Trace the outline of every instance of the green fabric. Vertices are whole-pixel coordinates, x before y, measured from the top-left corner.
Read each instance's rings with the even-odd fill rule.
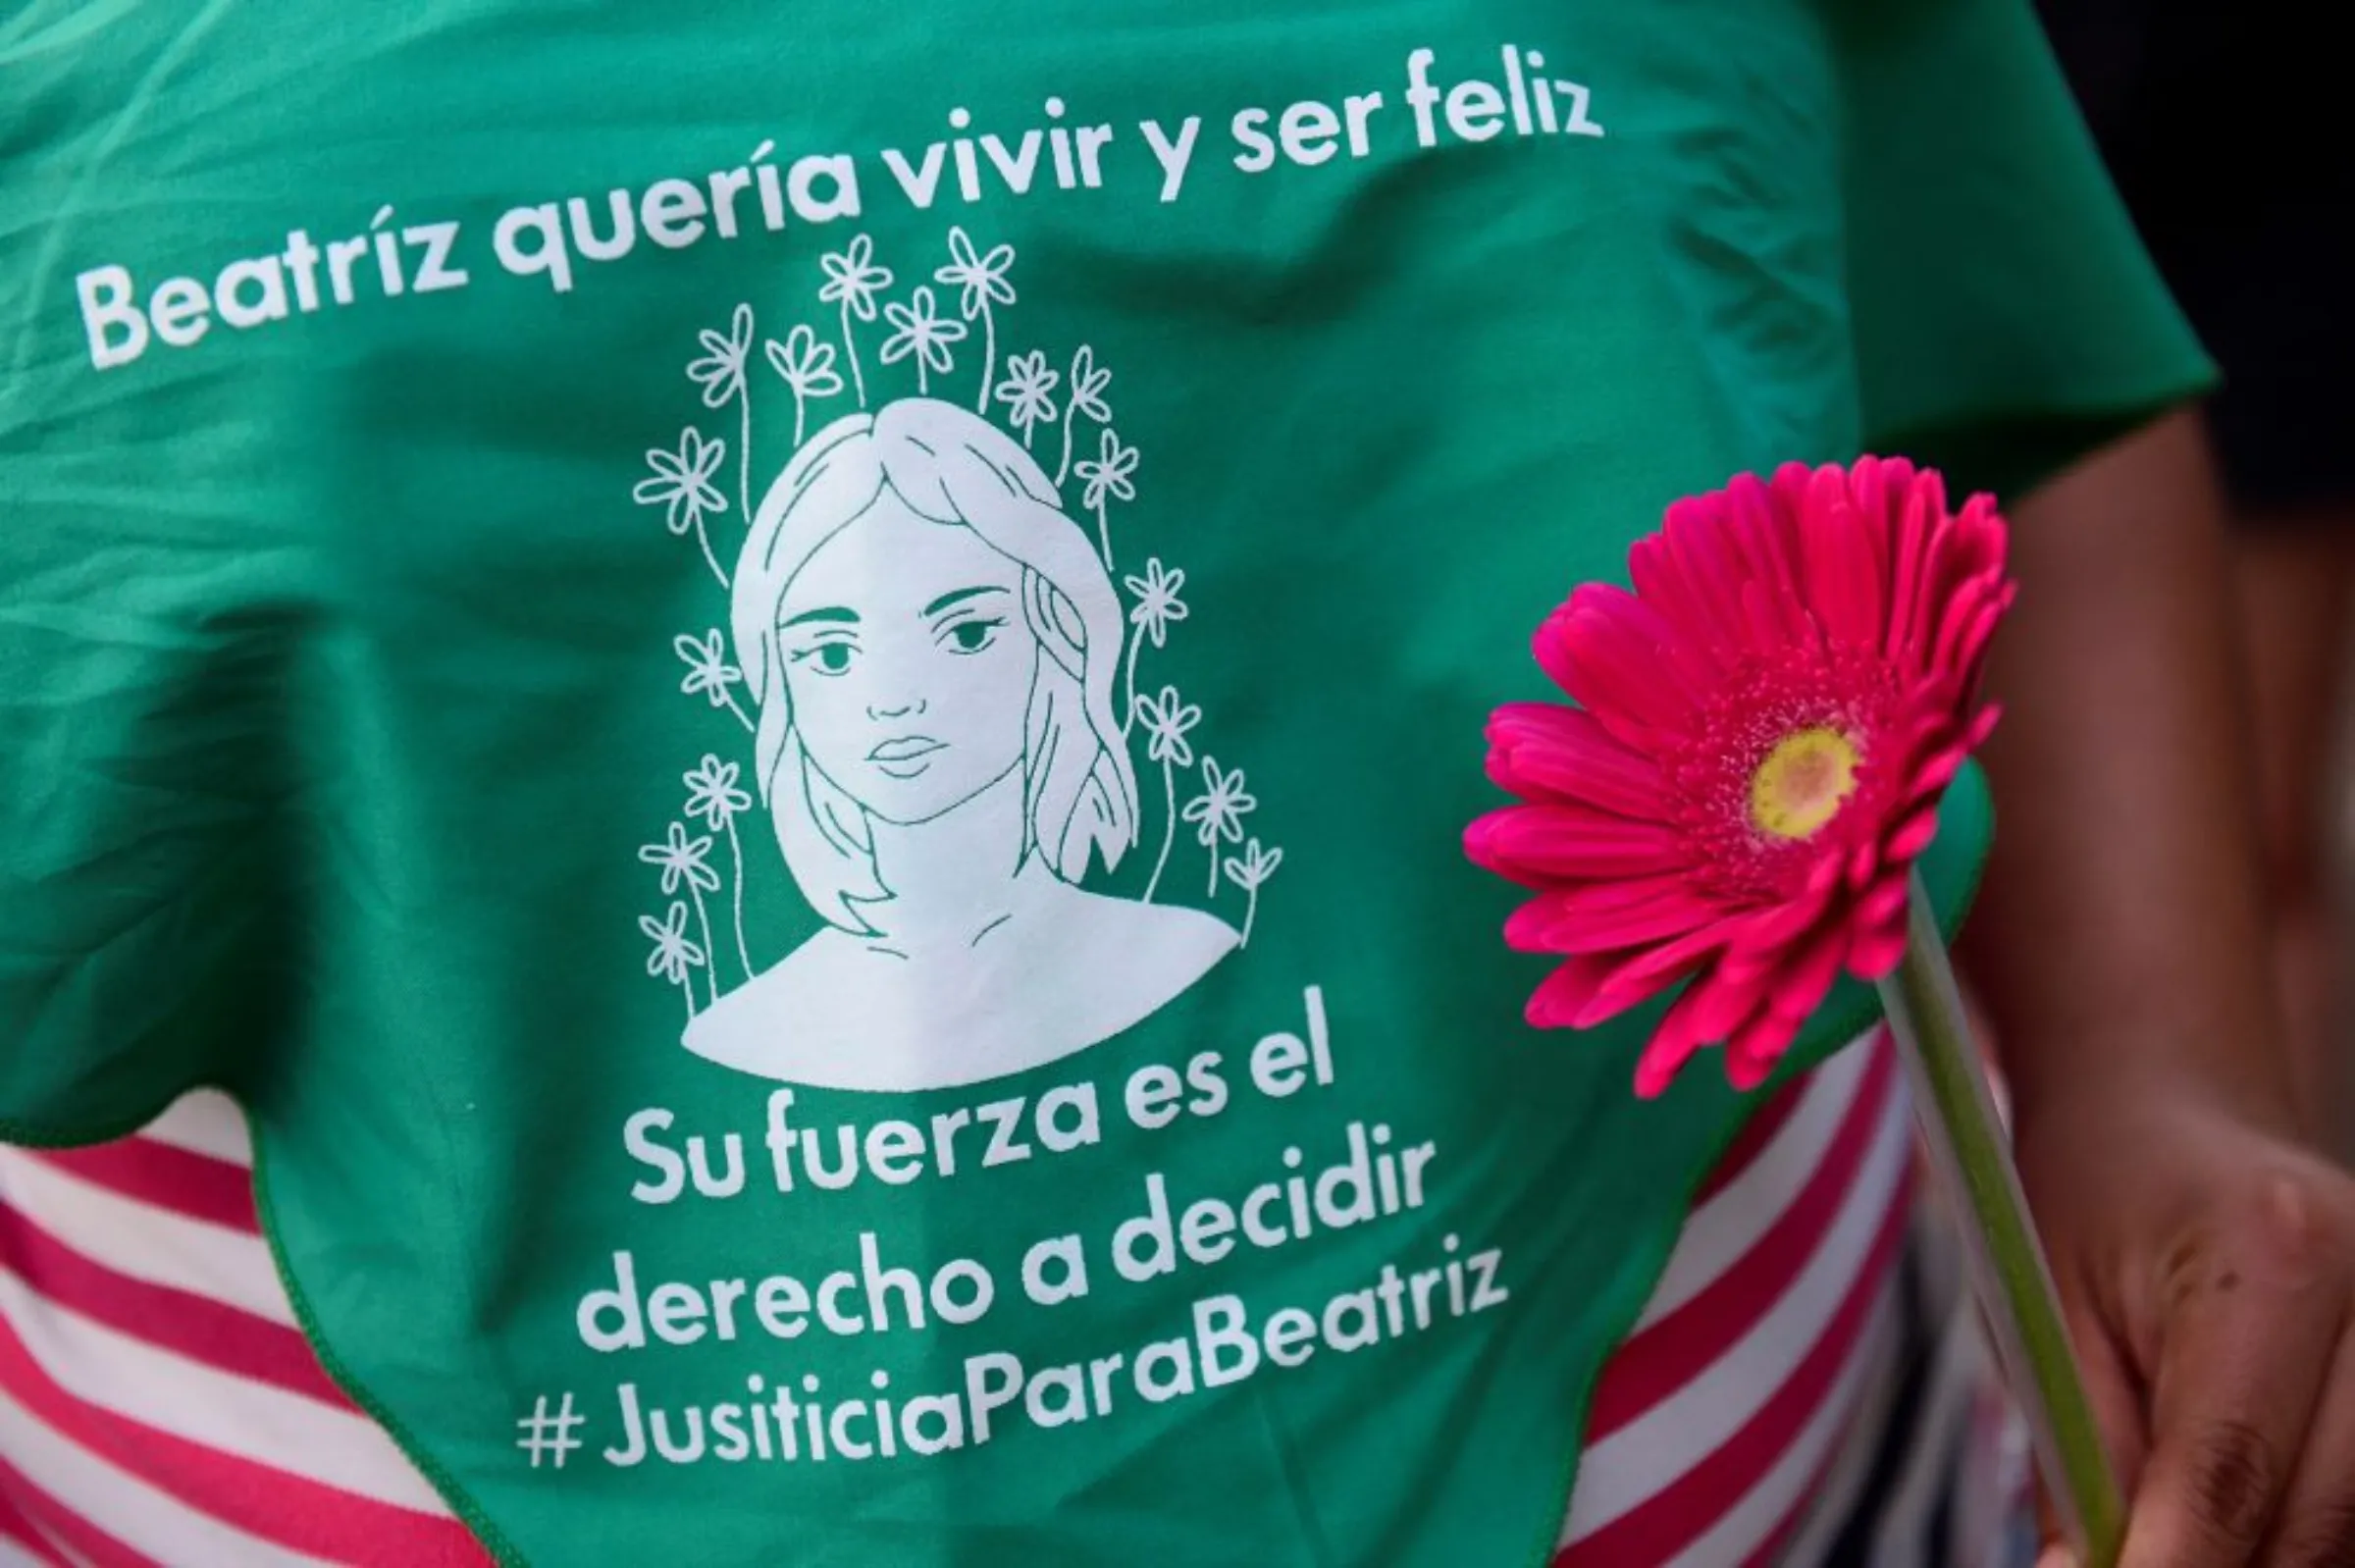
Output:
[[[1837,14],[1801,2],[1354,7],[1262,0],[554,7],[487,0],[399,8],[31,3],[0,31],[0,1120],[23,1141],[89,1140],[130,1128],[191,1083],[225,1084],[256,1118],[271,1236],[329,1365],[513,1561],[948,1565],[1536,1562],[1559,1526],[1591,1380],[1650,1290],[1692,1189],[1749,1111],[1706,1062],[1655,1105],[1628,1092],[1648,1015],[1584,1038],[1534,1036],[1517,1018],[1543,967],[1497,940],[1512,892],[1463,862],[1489,708],[1544,693],[1526,639],[1573,583],[1611,575],[1671,498],[1740,472],[1912,436],[2016,480],[2205,374],[2085,155],[2021,11],[2009,0],[1912,0]],[[1951,915],[1983,855],[1988,813],[1974,775],[1950,809],[1932,876]],[[850,1413],[820,1459],[746,1423],[781,1389]],[[712,1421],[696,1463],[634,1453],[623,1389],[644,1409]],[[1820,1017],[1794,1065],[1832,1050],[1870,1016],[1853,987]],[[1288,1159],[1310,1179],[1363,1151],[1364,1181],[1335,1177],[1295,1236]],[[1201,119],[1182,181],[1165,175],[1143,129]],[[1514,99],[1504,45],[1578,88]],[[1426,146],[1407,90],[1417,49],[1443,91]],[[577,196],[585,229],[551,277],[549,229]],[[886,1399],[898,1453],[852,1458]],[[570,1400],[572,1449],[520,1445]],[[618,188],[636,243],[605,261]],[[1380,92],[1356,152],[1345,100]],[[1091,181],[1075,127],[1110,127]],[[1020,1360],[1024,1392],[977,1420]]]
[[[2211,385],[2215,372],[2143,255],[2128,215],[2107,188],[2097,153],[2073,108],[2028,5],[1901,4],[1844,0],[1831,23],[1843,49],[1840,75],[1851,106],[1849,279],[1867,441],[1943,467],[1960,485],[2015,496],[2080,454]]]

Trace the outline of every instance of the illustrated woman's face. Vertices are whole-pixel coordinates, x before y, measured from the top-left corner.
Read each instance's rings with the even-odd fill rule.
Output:
[[[925,522],[888,492],[862,518],[832,536],[789,584],[778,616],[778,641],[795,726],[815,767],[875,815],[895,823],[926,822],[971,798],[1020,765],[1037,645],[1020,607],[1021,568],[966,527]]]

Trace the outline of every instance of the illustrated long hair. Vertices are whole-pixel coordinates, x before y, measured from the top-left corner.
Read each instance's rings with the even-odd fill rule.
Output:
[[[856,906],[888,901],[865,810],[813,764],[797,731],[778,638],[779,610],[792,580],[830,538],[859,521],[886,492],[929,523],[968,529],[1021,567],[1021,610],[1038,646],[1023,736],[1024,858],[1036,854],[1066,882],[1079,883],[1097,857],[1111,870],[1138,838],[1137,784],[1114,703],[1125,618],[1114,585],[1085,530],[1063,512],[1053,484],[1020,444],[963,406],[917,397],[837,420],[811,437],[764,495],[732,580],[732,627],[738,662],[758,706],[755,771],[789,871],[813,909],[831,924],[865,935],[873,929]]]

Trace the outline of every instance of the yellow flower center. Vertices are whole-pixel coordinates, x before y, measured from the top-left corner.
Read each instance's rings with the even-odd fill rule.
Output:
[[[1766,835],[1786,841],[1809,838],[1833,818],[1854,788],[1860,757],[1855,742],[1838,730],[1817,726],[1787,735],[1770,750],[1752,778],[1749,809],[1753,824]]]

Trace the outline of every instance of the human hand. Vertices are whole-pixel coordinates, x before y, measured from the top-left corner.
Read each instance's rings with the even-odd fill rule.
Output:
[[[2104,1084],[2064,1103],[2021,1107],[2015,1150],[2089,1388],[2131,1504],[2121,1568],[2355,1568],[2355,1180],[2300,1147],[2289,1136],[2220,1106],[2191,1082],[2150,1079],[2135,1085]],[[2038,1568],[2074,1561],[2052,1545]]]

